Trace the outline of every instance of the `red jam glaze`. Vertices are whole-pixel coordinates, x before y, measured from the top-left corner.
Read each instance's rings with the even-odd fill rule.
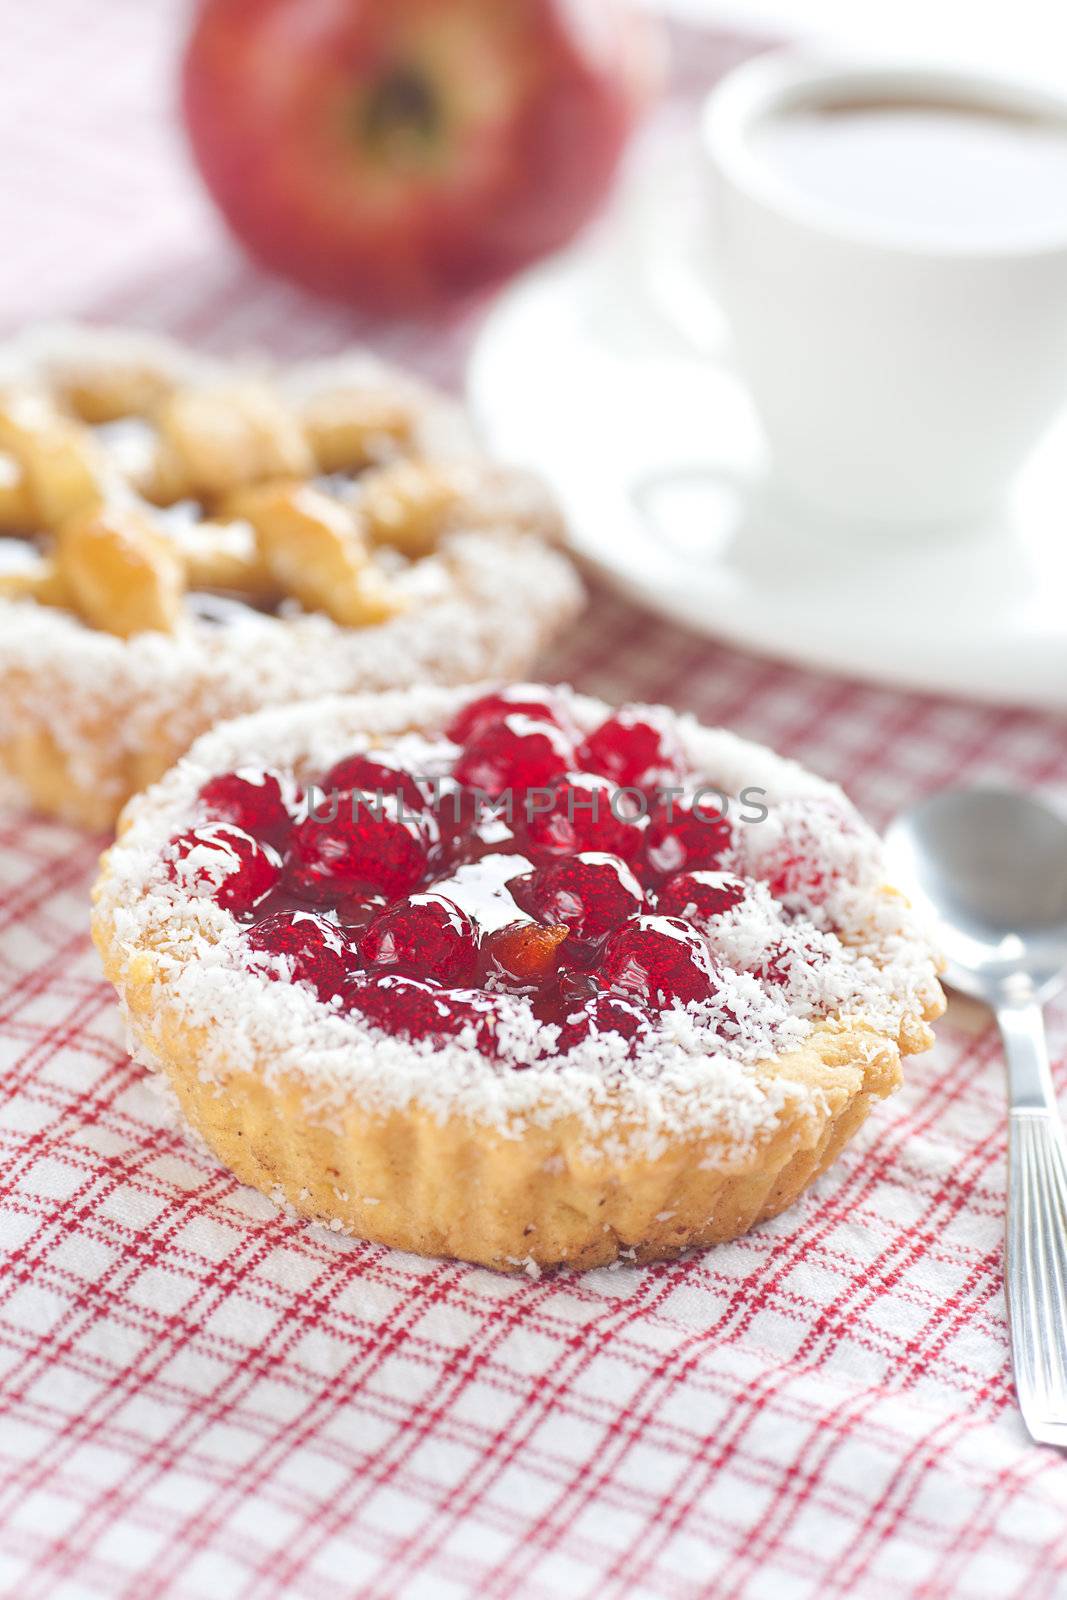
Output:
[[[600,939],[640,912],[644,904],[643,890],[632,873],[620,859],[608,854],[588,852],[554,861],[512,881],[509,886],[518,904],[541,922],[566,925],[576,938],[586,940]]]
[[[667,880],[660,889],[656,899],[657,909],[661,914],[684,919],[698,924],[724,914],[742,903],[746,892],[743,880],[729,873],[695,871],[681,873]]]
[[[685,769],[684,756],[673,729],[658,719],[654,711],[633,707],[622,707],[588,736],[578,750],[578,765],[587,771],[603,775],[619,788],[634,788],[650,796],[656,789],[677,784]]]
[[[616,800],[618,788],[607,779],[595,774],[569,773],[551,786],[551,793],[545,797],[530,797],[523,823],[525,845],[531,854],[569,856],[582,851],[602,851],[632,860],[641,852],[642,830],[626,812],[626,807]]]
[[[317,904],[330,905],[362,889],[398,897],[414,889],[426,875],[430,843],[437,832],[432,818],[413,817],[390,795],[378,796],[357,791],[334,791],[318,816],[310,815],[294,829],[286,861],[285,888]]]
[[[454,775],[463,784],[497,798],[509,790],[518,795],[531,788],[549,786],[573,765],[574,752],[571,740],[556,724],[514,712],[497,721],[478,725],[455,763]]]
[[[469,859],[476,832],[483,816],[484,808],[476,795],[471,791],[460,787],[446,788],[442,785],[436,816],[441,854],[444,861]]]
[[[233,824],[258,840],[283,848],[294,825],[279,776],[269,772],[248,768],[213,778],[199,792],[199,806],[204,817],[213,821]],[[294,804],[296,797],[295,788],[289,786]]]
[[[347,996],[349,1007],[386,1032],[416,1039],[455,1037],[469,1028],[477,1048],[489,1055],[496,1055],[496,1012],[490,996],[469,991],[449,992],[424,981],[389,972],[361,975],[350,985]]]
[[[474,983],[478,974],[479,934],[473,918],[445,896],[431,892],[412,896],[393,905],[368,926],[359,941],[359,953],[367,967],[373,969],[395,968],[411,976],[430,979],[455,987],[467,987]]]
[[[654,879],[666,879],[682,872],[715,869],[733,843],[733,828],[715,797],[702,798],[675,796],[660,801],[652,810],[644,839],[644,856],[647,869]]]
[[[595,1035],[616,1034],[628,1042],[630,1055],[638,1035],[650,1025],[652,1018],[648,1011],[628,1000],[608,995],[599,995],[589,999],[576,1008],[572,1007],[562,1021],[557,1047],[560,1054],[564,1054]]]
[[[706,945],[692,927],[678,919],[659,916],[635,918],[622,926],[609,942],[603,957],[602,972],[608,986],[617,992],[659,1007],[712,999],[718,987]]]
[[[346,758],[337,763],[327,772],[318,788],[322,796],[329,796],[333,790],[344,791],[360,790],[373,795],[391,796],[401,799],[405,808],[417,814],[427,810],[427,797],[412,776],[401,769],[376,760],[365,754],[357,754]]]
[[[566,720],[555,696],[536,685],[518,684],[481,697],[471,702],[456,715],[446,729],[446,738],[463,747],[485,727],[501,720],[512,713],[519,713],[540,721],[565,725]]]
[[[351,937],[355,938],[388,908],[389,901],[381,894],[357,893],[339,901],[332,909],[340,925],[348,930]]]
[[[311,911],[283,911],[272,914],[249,928],[244,936],[253,950],[287,958],[290,965],[291,981],[311,985],[320,1000],[327,1003],[344,992],[350,972],[359,966],[350,940],[340,926]],[[278,973],[267,968],[269,977],[277,979]]]
[[[488,1054],[497,1054],[497,991],[528,996],[535,1017],[559,1027],[559,1054],[598,1034],[618,1035],[632,1052],[659,1010],[715,998],[721,986],[699,926],[742,903],[746,881],[718,869],[734,843],[733,830],[712,794],[699,805],[678,794],[656,800],[646,826],[611,804],[616,788],[677,788],[687,775],[673,731],[644,709],[622,707],[575,750],[571,729],[549,690],[520,686],[481,698],[454,718],[448,737],[462,746],[452,774],[458,806],[447,792],[434,806],[411,774],[374,755],[352,755],[331,768],[316,787],[325,797],[315,814],[293,824],[286,780],[249,769],[215,778],[201,791],[201,811],[220,820],[175,839],[168,865],[173,878],[196,845],[218,852],[231,872],[205,873],[205,888],[240,919],[259,918],[245,934],[251,948],[289,957],[294,978],[385,1030],[419,1040],[470,1037]],[[505,878],[516,918],[498,927],[500,902],[486,928],[449,894],[470,878],[455,874],[488,855],[516,856],[516,875]],[[552,789],[533,811],[505,826],[473,793],[515,792],[518,811],[529,788]],[[757,974],[770,985],[787,982],[792,954],[769,948]],[[788,894],[801,863],[790,847],[774,865]],[[353,810],[353,786],[364,798]]]
[[[246,916],[276,888],[281,874],[281,857],[268,841],[260,842],[242,829],[227,824],[211,823],[179,835],[170,842],[167,869],[171,880],[196,893],[210,893],[216,904],[238,917]]]

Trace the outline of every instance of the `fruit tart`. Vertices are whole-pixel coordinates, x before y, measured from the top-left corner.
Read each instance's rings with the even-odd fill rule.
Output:
[[[0,352],[0,773],[14,796],[82,826],[109,827],[129,795],[162,774],[197,735],[224,717],[329,692],[389,688],[419,681],[458,683],[520,670],[579,607],[580,590],[572,568],[551,544],[559,528],[551,505],[536,483],[481,459],[454,405],[363,354],[272,372],[210,362],[156,338],[69,328],[27,336]]]
[[[168,1080],[189,1123],[240,1178],[320,1222],[393,1246],[515,1270],[653,1260],[732,1238],[788,1206],[834,1159],[877,1100],[899,1085],[901,1056],[926,1048],[943,1002],[931,954],[905,900],[886,883],[879,843],[839,790],[764,749],[657,707],[610,707],[562,688],[525,685],[486,692],[436,688],[332,699],[247,716],[207,733],[163,780],[128,806],[95,893],[94,936],[126,1014],[133,1054]]]

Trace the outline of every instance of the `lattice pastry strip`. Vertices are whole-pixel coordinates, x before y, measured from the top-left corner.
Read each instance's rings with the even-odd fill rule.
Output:
[[[353,512],[343,504],[309,484],[268,484],[244,491],[230,503],[234,512],[252,525],[263,564],[280,591],[298,600],[305,609],[323,611],[344,626],[360,627],[379,622],[403,609],[403,601],[372,561]]]
[[[407,603],[372,562],[353,513],[329,496],[306,484],[277,484],[244,491],[232,508],[252,527],[254,538],[249,546],[220,538],[212,548],[207,523],[177,537],[161,530],[144,510],[110,509],[67,521],[59,530],[51,557],[42,558],[36,570],[0,576],[0,594],[71,608],[94,627],[125,637],[144,631],[175,632],[181,623],[183,594],[189,588],[234,590],[258,604],[275,604],[288,595],[307,609],[322,611],[343,626],[363,627],[400,613]]]
[[[46,397],[29,392],[6,397],[0,403],[0,448],[16,466],[16,473],[8,488],[10,514],[30,519],[22,525],[55,530],[65,519],[99,508],[115,489],[115,475],[104,452],[88,429],[57,411]]]
[[[153,467],[143,489],[149,498],[164,505],[188,498],[210,503],[245,485],[270,479],[309,477],[316,471],[316,462],[299,419],[266,386],[248,384],[206,389],[178,389],[164,400],[155,418],[160,440]]]
[[[54,560],[61,583],[79,614],[94,626],[125,638],[146,631],[175,632],[181,618],[185,587],[185,573],[179,550],[145,515],[133,509],[108,510],[69,520],[60,527]]]
[[[362,470],[398,452],[411,448],[413,433],[413,420],[409,407],[396,397],[349,387],[312,397],[303,408],[302,419],[306,436],[320,471],[330,473]]]
[[[406,599],[376,563],[372,547],[389,544],[414,561],[433,552],[470,485],[463,470],[390,455],[412,446],[413,417],[403,400],[352,387],[332,390],[291,409],[263,384],[189,388],[166,384],[148,370],[132,369],[74,376],[58,390],[79,416],[66,415],[47,395],[21,391],[0,403],[0,531],[51,533],[53,548],[23,570],[0,575],[0,596],[72,609],[92,626],[123,636],[146,630],[174,632],[181,624],[184,591],[221,590],[238,594],[257,606],[274,607],[289,597],[349,628],[378,624],[405,609]],[[111,423],[141,407],[150,408],[156,435],[150,469],[136,488],[158,506],[189,499],[218,513],[176,530],[153,523],[151,508],[123,478],[82,417]],[[362,472],[349,503],[307,482],[317,473]]]

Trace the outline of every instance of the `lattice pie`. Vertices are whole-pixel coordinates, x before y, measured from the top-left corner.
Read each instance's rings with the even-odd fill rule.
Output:
[[[0,354],[0,767],[38,807],[88,826],[110,826],[127,796],[165,771],[196,735],[224,716],[333,691],[429,682],[462,682],[521,669],[578,608],[579,589],[571,568],[551,546],[556,515],[537,485],[481,460],[452,404],[365,356],[348,357],[272,374],[211,364],[161,340],[68,329],[25,339]]]

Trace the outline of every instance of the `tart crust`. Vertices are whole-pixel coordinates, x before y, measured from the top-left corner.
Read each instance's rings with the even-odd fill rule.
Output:
[[[557,511],[537,482],[482,459],[455,404],[362,352],[265,374],[294,407],[350,384],[401,401],[414,420],[419,460],[459,470],[470,487],[433,554],[413,564],[410,608],[378,624],[351,629],[315,612],[271,617],[251,612],[232,628],[184,623],[176,633],[142,632],[128,639],[90,626],[66,609],[0,594],[0,768],[9,796],[80,827],[109,829],[128,797],[163,774],[196,737],[217,722],[266,706],[338,692],[385,689],[420,682],[456,684],[520,674],[581,607],[581,588],[573,568],[555,545],[560,532]],[[235,371],[152,336],[86,328],[39,329],[0,349],[0,390],[57,392],[61,374],[87,374],[91,397],[109,400],[101,374],[136,375],[148,393],[171,386],[232,382]],[[127,506],[133,491],[117,479],[116,504]]]
[[[474,692],[439,690],[332,701],[243,719],[206,736],[164,781],[128,807],[94,893],[93,935],[125,1011],[132,1054],[168,1081],[190,1126],[237,1176],[317,1221],[399,1249],[460,1258],[507,1271],[599,1267],[620,1258],[644,1262],[729,1240],[786,1208],[832,1163],[875,1104],[901,1082],[901,1057],[925,1049],[944,1003],[934,966],[902,903],[896,934],[911,932],[916,948],[891,1019],[835,1016],[814,1024],[799,1046],[737,1070],[738,1094],[759,1095],[772,1110],[740,1133],[735,1118],[710,1116],[700,1089],[704,1062],[692,1060],[693,1087],[602,1083],[555,1100],[567,1062],[539,1075],[482,1061],[481,1099],[447,1095],[451,1060],[401,1094],[385,1082],[405,1046],[395,1038],[379,1043],[365,1023],[337,1019],[363,1052],[358,1063],[292,1037],[281,1052],[268,1051],[241,1025],[248,1006],[270,1007],[287,986],[235,968],[233,1005],[191,1004],[184,980],[198,956],[161,918],[140,910],[147,864],[189,812],[204,777],[274,753],[275,761],[323,763],[364,730],[372,745],[411,730],[439,729]],[[714,740],[740,773],[751,761],[782,792],[838,793],[767,751],[679,719],[683,743],[698,769]],[[591,727],[609,708],[574,696],[574,716]],[[210,948],[220,912],[197,933]]]

